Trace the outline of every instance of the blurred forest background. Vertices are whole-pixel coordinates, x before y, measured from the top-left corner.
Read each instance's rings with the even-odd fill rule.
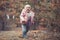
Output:
[[[60,40],[60,0],[0,0],[0,40],[18,40],[22,39],[20,40],[24,39],[25,40],[24,38],[21,38],[22,34],[21,29],[20,19],[19,16],[22,10],[26,4],[30,4],[32,7],[32,11],[36,12],[35,13],[34,23],[35,22],[33,25],[32,24],[28,33],[28,37],[29,36],[27,40]],[[7,17],[8,16],[10,17]],[[31,31],[30,32],[30,30],[31,30]]]
[[[59,30],[60,26],[60,0],[0,0],[0,30],[13,30],[18,28],[19,26],[20,28],[20,20],[19,16],[23,8],[26,4],[30,4],[32,7],[32,9],[35,13],[35,17],[34,22],[35,22],[33,26],[35,27],[31,28],[32,29],[40,29],[41,27],[46,28],[50,31],[58,31],[59,33],[60,29]],[[10,19],[6,19],[8,18],[5,16],[9,15],[10,17]],[[14,17],[13,18],[13,16],[14,16]]]

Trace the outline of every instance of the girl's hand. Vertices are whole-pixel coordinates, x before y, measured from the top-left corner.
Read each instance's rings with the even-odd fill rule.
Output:
[[[32,24],[34,24],[34,21],[31,21]]]
[[[26,21],[21,21],[24,23],[26,23]]]

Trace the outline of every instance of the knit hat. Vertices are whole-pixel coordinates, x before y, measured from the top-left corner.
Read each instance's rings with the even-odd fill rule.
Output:
[[[30,7],[32,7],[28,4],[26,5],[25,6],[24,8]]]

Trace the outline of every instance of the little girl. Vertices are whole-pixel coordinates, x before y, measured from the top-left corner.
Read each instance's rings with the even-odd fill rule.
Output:
[[[30,24],[35,22],[32,20],[34,19],[34,15],[35,13],[31,10],[31,6],[29,5],[25,5],[25,6],[20,15],[20,21],[22,28],[23,38],[26,38],[27,37],[27,33],[29,29]]]

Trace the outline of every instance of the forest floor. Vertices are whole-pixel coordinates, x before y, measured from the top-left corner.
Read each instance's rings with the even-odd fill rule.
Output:
[[[22,31],[20,30],[21,31],[16,30],[18,31],[14,30],[16,31],[0,31],[0,40],[60,40],[60,33],[52,32],[48,32],[45,30],[31,30],[27,33],[28,37],[29,38],[22,38]]]

